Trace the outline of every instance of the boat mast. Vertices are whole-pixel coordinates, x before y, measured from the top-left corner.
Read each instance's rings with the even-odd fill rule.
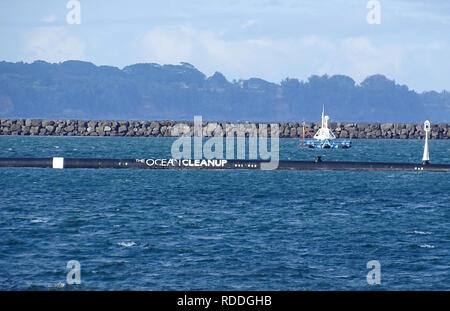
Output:
[[[324,106],[323,104],[322,117],[321,115],[322,123],[322,128],[324,128],[324,122],[325,118],[324,113]]]
[[[305,136],[305,123],[303,120],[302,125],[302,141],[304,144]]]

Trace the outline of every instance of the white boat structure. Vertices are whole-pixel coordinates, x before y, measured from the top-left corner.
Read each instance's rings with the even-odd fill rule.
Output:
[[[307,130],[304,122],[302,123],[303,127],[303,133],[302,140],[300,143],[300,148],[307,148],[330,149],[347,149],[351,147],[351,139],[337,139],[332,130],[328,128],[328,124],[329,116],[326,116],[323,107],[321,119],[322,121],[321,128],[316,132],[314,136]],[[312,138],[305,138],[305,129],[311,137]]]

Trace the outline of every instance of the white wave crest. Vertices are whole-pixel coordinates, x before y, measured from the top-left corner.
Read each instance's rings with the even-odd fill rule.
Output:
[[[34,223],[47,223],[49,219],[47,218],[36,218],[38,219],[33,219],[29,222]]]
[[[424,248],[435,248],[435,246],[427,244],[422,244],[424,245],[419,245],[419,247]]]
[[[416,231],[408,232],[410,234],[425,235],[430,235],[434,233],[430,232],[418,231],[414,230]]]
[[[61,282],[60,281],[57,285],[56,283],[56,288],[64,288],[66,284]]]
[[[119,246],[126,247],[131,247],[136,245],[136,243],[134,242],[121,242],[117,243]]]

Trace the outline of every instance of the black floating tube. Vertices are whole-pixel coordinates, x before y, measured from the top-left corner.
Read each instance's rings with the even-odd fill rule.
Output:
[[[107,168],[122,169],[126,168],[143,169],[245,169],[259,170],[264,169],[289,170],[339,170],[362,171],[417,171],[440,172],[450,172],[450,164],[428,164],[385,162],[361,162],[339,161],[291,161],[281,160],[277,162],[273,162],[256,160],[203,160],[185,159],[181,160],[177,159],[111,159],[89,158],[64,158],[56,157],[54,158],[0,158],[0,167],[21,167],[54,168],[58,169],[67,168]]]
[[[53,166],[53,158],[0,158],[0,167],[29,167],[48,168],[52,168]]]

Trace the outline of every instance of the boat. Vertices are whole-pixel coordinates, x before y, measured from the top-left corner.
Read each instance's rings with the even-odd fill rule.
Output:
[[[328,128],[328,124],[329,116],[326,116],[323,107],[321,120],[322,122],[321,128],[313,136],[306,127],[304,121],[302,124],[303,128],[303,132],[302,139],[300,142],[299,147],[302,148],[330,149],[347,149],[351,147],[351,139],[337,139],[332,130]],[[312,138],[305,138],[305,129],[311,137]]]

